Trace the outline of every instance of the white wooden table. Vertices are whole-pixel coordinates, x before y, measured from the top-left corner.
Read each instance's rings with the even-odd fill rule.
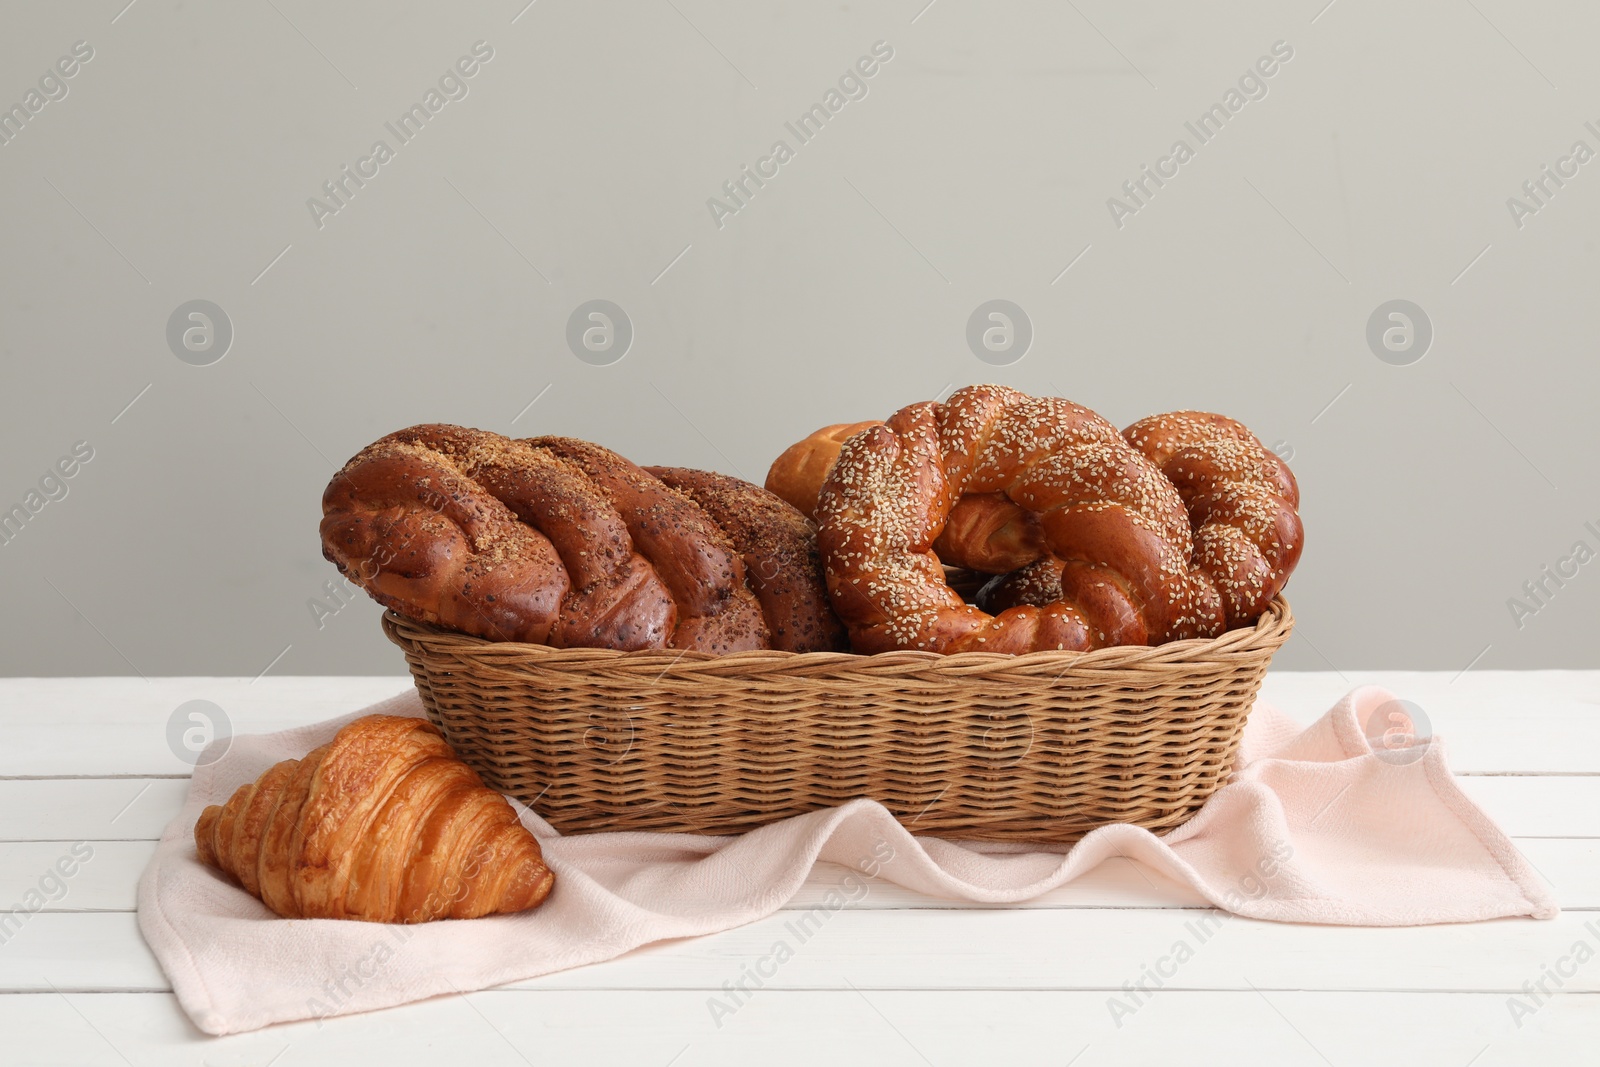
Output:
[[[879,883],[814,936],[734,1015],[715,1022],[707,1000],[776,941],[784,915],[701,939],[647,946],[618,960],[503,988],[360,1016],[209,1039],[188,1024],[136,928],[134,884],[186,790],[188,766],[168,748],[167,723],[177,705],[210,699],[228,713],[234,733],[270,731],[334,716],[403,689],[406,678],[125,679],[0,679],[0,908],[14,908],[32,888],[54,898],[0,944],[0,1064],[413,1064],[634,1063],[652,1065],[804,1063],[1089,1065],[1139,1063],[1490,1065],[1600,1063],[1600,672],[1273,673],[1265,695],[1307,722],[1355,683],[1381,683],[1423,708],[1469,793],[1491,813],[1555,890],[1564,913],[1551,923],[1525,920],[1403,929],[1349,929],[1228,919],[1168,986],[1118,1024],[1109,1004],[1206,909],[1192,893],[1131,862],[1110,861],[1079,881],[1029,904],[997,908],[956,905]],[[1556,972],[1571,971],[1519,1026],[1509,1005]],[[808,909],[844,870],[822,866],[789,909]],[[59,887],[48,873],[75,847],[93,852]]]

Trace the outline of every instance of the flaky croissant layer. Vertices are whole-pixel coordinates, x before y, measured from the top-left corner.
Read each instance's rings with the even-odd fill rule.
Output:
[[[523,827],[504,797],[484,786],[475,772],[460,760],[436,728],[422,719],[373,714],[346,725],[332,740],[298,760],[283,760],[237,790],[225,804],[207,807],[194,827],[200,860],[229,874],[279,916],[291,918],[339,918],[394,923],[414,923],[522,911],[542,904],[555,882],[536,839]]]

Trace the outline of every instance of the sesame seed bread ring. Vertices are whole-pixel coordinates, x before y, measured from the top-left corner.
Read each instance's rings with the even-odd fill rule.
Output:
[[[813,523],[788,502],[759,486],[725,474],[684,468],[651,466],[643,469],[694,502],[722,529],[744,561],[746,581],[761,605],[774,649],[796,652],[845,651],[848,637],[829,604]]]
[[[835,610],[849,629],[854,651],[868,653],[897,649],[1020,653],[1048,649],[1088,649],[1140,639],[1149,643],[1216,633],[1223,623],[1215,585],[1189,568],[1192,542],[1188,515],[1174,485],[1105,420],[1082,406],[1056,398],[1035,398],[998,385],[958,389],[945,403],[916,403],[846,440],[818,495],[818,537]],[[935,545],[959,499],[972,494],[996,494],[1037,516],[1044,550],[1063,562],[1062,599],[1044,606],[1019,605],[993,616],[965,603],[949,588]]]
[[[1140,419],[1124,431],[1125,439],[1154,463],[1177,489],[1189,513],[1194,533],[1194,566],[1216,584],[1230,629],[1253,623],[1282,589],[1300,558],[1305,534],[1298,512],[1299,492],[1295,477],[1284,462],[1239,422],[1217,414],[1182,410]]]

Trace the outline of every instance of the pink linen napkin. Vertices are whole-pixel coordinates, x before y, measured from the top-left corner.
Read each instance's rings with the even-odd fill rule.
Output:
[[[139,927],[197,1027],[213,1035],[252,1030],[272,1023],[365,1011],[455,992],[467,992],[610,959],[646,943],[725,930],[772,914],[795,893],[818,860],[829,860],[932,896],[998,904],[1028,900],[1078,877],[1110,856],[1123,855],[1186,883],[1218,908],[1262,920],[1380,926],[1456,922],[1511,916],[1554,917],[1558,906],[1507,837],[1457,788],[1438,739],[1373,749],[1366,732],[1387,719],[1395,697],[1378,687],[1361,687],[1304,731],[1274,707],[1258,702],[1248,721],[1234,778],[1189,822],[1161,838],[1130,824],[1101,827],[1067,850],[959,843],[913,836],[880,805],[867,799],[798,816],[734,838],[633,832],[561,837],[533,812],[521,808],[524,822],[540,839],[557,885],[542,908],[525,914],[397,927],[333,920],[283,920],[196,857],[192,831],[200,813],[279,760],[303,755],[363,713],[422,715],[414,690],[340,719],[274,734],[235,737],[222,758],[197,767],[184,808],[166,830],[137,891]],[[399,931],[408,951],[397,952],[374,934]]]

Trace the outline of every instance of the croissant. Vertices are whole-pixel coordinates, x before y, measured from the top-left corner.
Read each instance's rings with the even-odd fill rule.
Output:
[[[206,807],[195,827],[195,841],[201,861],[230,875],[281,917],[348,919],[393,923],[414,923],[522,911],[540,905],[551,891],[555,876],[544,864],[539,844],[502,796],[484,786],[475,771],[460,761],[438,730],[423,719],[377,715],[356,719],[302,759],[282,761],[236,791],[225,804]]]

